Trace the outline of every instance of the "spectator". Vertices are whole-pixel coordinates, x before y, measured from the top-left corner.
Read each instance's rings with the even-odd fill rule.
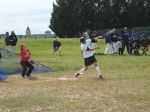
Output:
[[[137,35],[137,33],[133,30],[135,29],[132,29],[130,35],[130,36],[134,41],[136,39]]]
[[[121,38],[118,38],[117,44],[118,52],[119,55],[123,55],[122,50],[122,45]]]
[[[113,47],[113,52],[115,55],[118,51],[117,44],[118,39],[118,35],[116,31],[112,34],[111,35],[111,39]]]
[[[17,37],[15,33],[13,32],[15,31],[12,31],[10,36],[9,36],[11,47],[11,53],[15,53],[14,52],[17,42]]]
[[[129,42],[129,37],[130,37],[127,27],[124,27],[123,31],[122,32],[122,41],[123,39],[122,43],[123,41],[122,45],[123,53],[126,45],[128,55],[129,53],[129,44],[128,46]]]
[[[132,49],[132,55],[134,55],[139,56],[140,54],[139,53],[138,44],[136,40],[133,40]]]
[[[133,51],[133,46],[135,46],[134,43],[135,43],[133,39],[131,38],[129,38],[128,49],[129,47],[129,53],[130,55],[134,54]],[[134,48],[135,50],[135,47]]]
[[[149,50],[148,46],[149,48],[149,42],[150,42],[146,37],[142,37],[144,38],[141,40],[141,48],[143,52],[141,55],[147,55],[147,51]]]
[[[106,46],[104,54],[108,55],[106,54],[112,54],[113,52],[112,44],[111,37],[110,35],[106,35],[105,38]]]
[[[5,42],[6,48],[8,52],[8,54],[11,53],[11,41],[9,37],[9,32],[6,32]]]

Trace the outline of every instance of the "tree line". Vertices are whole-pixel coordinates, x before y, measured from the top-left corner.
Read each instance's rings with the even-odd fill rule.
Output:
[[[51,15],[50,23],[49,27],[54,33],[60,37],[77,37],[79,33],[85,30],[86,28],[90,28],[94,30],[101,30],[111,28],[121,28],[125,26],[132,28],[133,27],[141,27],[150,26],[150,0],[56,0],[56,3],[53,3],[53,11]]]

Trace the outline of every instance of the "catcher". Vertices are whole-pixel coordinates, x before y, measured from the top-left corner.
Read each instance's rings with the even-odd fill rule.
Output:
[[[35,63],[32,61],[30,61],[31,53],[29,49],[28,50],[24,44],[21,44],[20,47],[20,54],[21,60],[20,58],[20,63],[23,69],[22,74],[23,79],[25,76],[30,77],[32,72],[34,68],[34,67],[35,66],[31,65]]]

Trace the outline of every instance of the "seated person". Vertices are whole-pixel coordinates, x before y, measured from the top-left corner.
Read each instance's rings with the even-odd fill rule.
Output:
[[[148,46],[149,44],[149,40],[147,38],[143,37],[143,39],[141,41],[141,48],[143,52],[142,55],[145,55],[143,54],[147,55],[147,53],[145,53],[149,50]]]

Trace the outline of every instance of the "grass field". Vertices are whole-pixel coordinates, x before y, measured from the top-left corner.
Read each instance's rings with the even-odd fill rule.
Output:
[[[150,112],[150,71],[149,73],[150,65],[150,53],[146,56],[130,56],[126,54],[123,56],[115,55],[103,56],[105,55],[96,56],[98,62],[102,70],[105,79],[104,81],[98,80],[96,73],[93,67],[89,68],[89,70],[79,79],[74,79],[74,73],[80,69],[83,65],[83,60],[80,53],[80,48],[79,39],[61,39],[62,43],[62,57],[57,54],[52,55],[52,39],[20,39],[17,46],[16,52],[19,52],[19,43],[25,43],[32,52],[32,58],[34,59],[43,61],[43,63],[53,68],[56,72],[41,74],[34,74],[32,80],[22,79],[20,75],[16,75],[10,76],[4,81],[0,82],[0,112]],[[99,40],[99,46],[101,47],[97,52],[104,52],[105,44],[103,40]]]

